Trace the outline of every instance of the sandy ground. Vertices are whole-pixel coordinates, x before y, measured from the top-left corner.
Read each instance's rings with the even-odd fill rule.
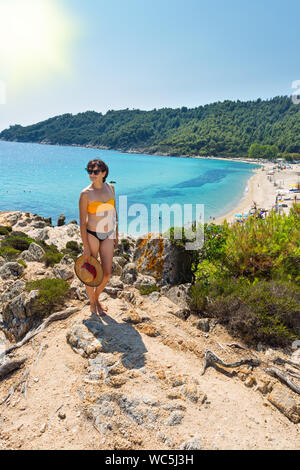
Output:
[[[72,350],[66,339],[66,333],[75,321],[81,323],[90,317],[89,307],[76,301],[72,304],[83,305],[80,310],[67,319],[53,324],[16,352],[15,357],[27,356],[26,367],[28,374],[26,394],[19,387],[8,402],[0,406],[0,449],[179,449],[182,442],[199,435],[204,449],[298,449],[300,444],[300,428],[282,414],[259,392],[228,370],[228,374],[210,368],[201,376],[204,350],[210,349],[228,362],[251,356],[252,352],[234,350],[226,345],[234,340],[219,324],[207,335],[195,327],[196,317],[190,317],[186,322],[171,314],[179,308],[163,295],[157,302],[140,297],[134,288],[130,288],[140,299],[139,306],[150,318],[150,324],[161,334],[151,338],[137,325],[129,325],[122,322],[124,304],[123,300],[110,298],[103,294],[103,299],[108,306],[108,317],[103,320],[110,353],[104,351],[101,355],[121,360],[123,367],[111,378],[118,379],[119,386],[105,385],[102,379],[92,383],[86,382],[87,360]],[[122,412],[114,403],[115,413],[112,417],[102,416],[103,422],[108,420],[113,429],[105,433],[96,429],[87,414],[90,407],[94,407],[97,400],[104,393],[120,392],[126,399],[137,400],[142,404],[146,397],[157,403],[152,408],[143,404],[142,411],[151,415],[138,425],[133,415]],[[125,330],[134,350],[140,351],[141,365],[129,369],[123,360],[128,351],[122,341]],[[191,400],[180,393],[181,385],[175,384],[175,380],[187,380],[192,390],[194,386],[208,397],[202,403]],[[2,382],[0,389],[0,402],[22,375],[21,369]],[[171,426],[165,425],[172,408],[183,415],[182,423]],[[258,378],[263,370],[251,371]],[[64,412],[64,419],[59,418],[59,412]],[[165,436],[168,440],[162,441],[161,436]]]

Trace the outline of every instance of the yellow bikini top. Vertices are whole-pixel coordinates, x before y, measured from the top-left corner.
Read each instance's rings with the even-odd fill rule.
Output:
[[[98,201],[94,201],[90,203],[89,203],[87,208],[88,212],[94,214],[97,212],[101,211],[114,210],[115,206],[115,202],[114,198],[111,198],[111,199],[105,202]]]

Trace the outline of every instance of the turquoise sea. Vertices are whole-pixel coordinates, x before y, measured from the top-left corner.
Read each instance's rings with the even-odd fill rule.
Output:
[[[233,209],[244,195],[248,181],[257,165],[238,162],[220,160],[157,156],[123,153],[118,151],[102,150],[68,146],[59,146],[6,142],[0,141],[0,210],[15,210],[26,211],[46,217],[51,217],[53,225],[57,225],[57,220],[60,214],[65,214],[66,224],[75,218],[79,224],[79,197],[81,190],[90,184],[90,179],[84,168],[90,160],[96,158],[104,160],[109,168],[108,182],[114,180],[117,199],[116,204],[119,217],[119,231],[135,235],[148,232],[151,228],[150,222],[151,204],[180,204],[183,211],[183,204],[193,204],[192,220],[196,217],[196,204],[204,204],[204,221],[209,222],[211,217],[221,216]],[[172,216],[169,223],[164,219],[164,226],[159,225],[159,231],[166,230],[173,221]],[[133,226],[139,215],[141,226]],[[144,206],[134,206],[140,203]],[[124,196],[121,203],[120,196]]]

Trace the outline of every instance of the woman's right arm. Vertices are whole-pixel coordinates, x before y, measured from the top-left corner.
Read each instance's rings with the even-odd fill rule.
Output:
[[[88,198],[86,193],[82,192],[81,191],[79,202],[80,225],[80,228],[81,236],[83,244],[84,252],[89,252],[90,250],[88,241],[87,230],[87,214]]]

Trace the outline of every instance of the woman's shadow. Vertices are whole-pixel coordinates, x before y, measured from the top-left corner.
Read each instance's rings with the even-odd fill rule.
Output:
[[[122,353],[121,361],[124,367],[128,369],[138,369],[144,367],[146,360],[144,355],[147,350],[139,333],[130,323],[118,323],[117,321],[107,314],[100,320],[99,316],[92,313],[90,317],[82,322],[101,344],[103,353],[112,353],[116,351]]]

